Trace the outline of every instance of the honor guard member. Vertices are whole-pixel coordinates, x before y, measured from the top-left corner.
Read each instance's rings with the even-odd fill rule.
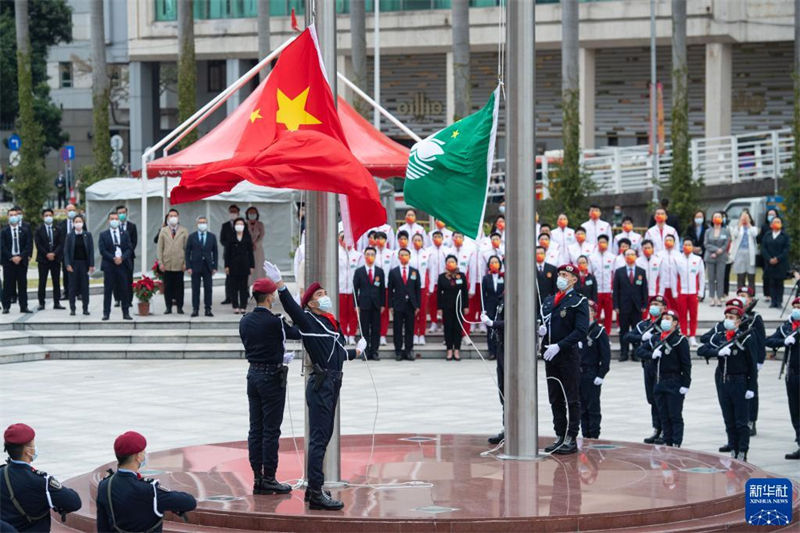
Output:
[[[763,319],[760,314],[754,310],[758,302],[754,297],[756,292],[752,287],[742,286],[737,289],[737,297],[743,302],[744,310],[743,322],[747,327],[755,336],[757,360],[757,369],[760,373],[766,358],[766,332]],[[749,402],[749,420],[748,424],[751,437],[757,435],[756,423],[758,418],[759,402],[759,397],[758,392]]]
[[[491,317],[484,311],[481,315],[481,321],[488,329],[488,334],[495,344],[497,352],[496,358],[497,364],[496,368],[499,397],[503,410],[502,419],[504,428],[504,318],[504,285],[500,284],[500,293],[498,294],[496,304]],[[495,436],[489,437],[488,442],[495,445],[503,441],[505,436],[504,429]]]
[[[301,333],[304,346],[309,355],[313,368],[306,387],[306,398],[310,434],[307,459],[307,474],[308,486],[305,497],[311,509],[338,510],[343,509],[343,503],[331,498],[330,494],[322,489],[324,481],[323,464],[326,449],[332,434],[342,378],[343,361],[353,359],[362,354],[366,348],[366,342],[363,338],[359,340],[355,350],[346,348],[343,334],[336,318],[331,312],[333,308],[332,302],[325,289],[317,282],[311,283],[304,293],[299,306],[282,281],[280,270],[272,263],[265,261],[264,266],[266,276],[276,284],[282,306]]]
[[[488,267],[489,273],[484,275],[481,283],[482,299],[484,306],[484,310],[481,314],[481,322],[486,324],[482,316],[492,317],[496,315],[496,309],[502,299],[504,291],[504,274],[501,272],[502,268],[502,261],[498,256],[492,255],[488,261]],[[493,335],[491,330],[487,330],[487,342],[488,346],[489,360],[495,360],[498,356],[498,346],[496,340],[496,335]]]
[[[679,318],[675,311],[669,309],[661,316],[660,323],[661,335],[652,337],[649,342],[652,347],[652,357],[655,361],[656,369],[656,379],[654,387],[654,397],[662,425],[664,443],[668,446],[680,447],[683,438],[684,428],[682,413],[684,400],[691,383],[691,359],[688,339],[682,335],[678,326]]]
[[[776,330],[766,341],[766,345],[774,349],[785,347],[785,351],[779,378],[785,373],[785,380],[791,421],[795,434],[795,441],[798,446],[797,450],[784,456],[786,460],[800,460],[800,298],[795,298],[792,303],[792,308],[790,318]]]
[[[248,436],[248,447],[250,464],[254,473],[254,494],[285,494],[291,491],[291,486],[277,482],[275,476],[278,464],[279,441],[285,405],[288,364],[294,355],[285,353],[285,339],[301,340],[298,328],[289,325],[278,315],[271,313],[277,287],[271,280],[262,277],[253,284],[252,294],[257,306],[252,311],[241,318],[239,325],[239,334],[245,349],[245,356],[250,364],[247,376],[247,390],[250,424]]]
[[[191,494],[169,490],[160,485],[158,480],[143,478],[139,471],[146,463],[146,440],[144,436],[134,431],[128,431],[117,437],[114,443],[114,450],[118,463],[118,468],[116,472],[109,469],[109,474],[98,484],[96,500],[97,512],[96,522],[98,532],[135,532],[156,533],[162,531],[164,513],[168,511],[181,515],[196,508],[196,499]]]
[[[4,448],[9,457],[7,464],[0,466],[0,516],[3,522],[0,526],[0,530],[42,532],[51,531],[51,509],[60,514],[63,521],[67,513],[75,512],[82,507],[79,495],[73,490],[63,486],[59,481],[46,473],[35,469],[31,464],[38,456],[35,441],[35,432],[29,425],[18,423],[9,426],[4,433]]]
[[[725,309],[724,333],[717,333],[708,344],[702,346],[697,350],[700,357],[718,357],[718,366],[715,373],[715,381],[719,401],[723,416],[728,442],[731,447],[731,453],[734,458],[746,461],[750,438],[748,401],[754,397],[757,390],[757,342],[754,335],[742,321],[744,312],[741,306],[730,306]]]
[[[610,366],[610,343],[608,334],[603,327],[596,321],[597,309],[595,302],[588,301],[590,323],[586,338],[579,344],[580,350],[580,387],[581,429],[584,438],[598,439],[600,435],[601,411],[600,396],[602,384]]]
[[[571,264],[559,266],[557,284],[558,292],[545,300],[542,306],[542,324],[539,329],[547,378],[548,394],[553,415],[556,441],[544,449],[546,453],[570,454],[577,452],[576,438],[578,433],[580,422],[579,378],[580,372],[580,356],[578,344],[585,340],[589,327],[588,300],[573,289],[578,279],[578,268]]]
[[[665,301],[662,296],[654,296],[649,300],[648,317],[640,322],[630,331],[625,336],[625,340],[633,345],[635,355],[642,363],[646,399],[651,408],[651,420],[654,433],[649,437],[644,439],[645,444],[664,444],[662,425],[654,397],[654,389],[656,374],[656,364],[652,357],[652,350],[647,349],[651,346],[649,342],[653,337],[659,336],[661,332],[659,322],[661,315],[667,310]]]

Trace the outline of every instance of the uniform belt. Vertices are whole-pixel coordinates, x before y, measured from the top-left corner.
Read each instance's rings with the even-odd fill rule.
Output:
[[[276,363],[254,362],[250,362],[250,368],[254,370],[262,371],[275,370],[279,370],[283,367],[283,363]]]

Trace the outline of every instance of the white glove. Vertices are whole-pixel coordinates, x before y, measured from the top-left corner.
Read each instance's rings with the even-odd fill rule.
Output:
[[[689,389],[686,387],[680,387],[679,389],[679,393],[682,395],[686,395],[688,393]]]
[[[358,355],[359,355],[364,352],[367,346],[367,342],[363,337],[358,340],[358,341],[356,345],[356,351]]]
[[[594,385],[598,386],[602,385],[604,381],[603,378],[597,377],[595,377],[594,382],[593,380]]]
[[[263,266],[266,277],[275,283],[279,283],[282,279],[281,273],[278,267],[269,261],[265,260]]]
[[[480,316],[480,321],[485,325],[490,327],[493,326],[493,322],[488,316],[485,312],[482,312]]]
[[[283,363],[287,365],[293,360],[295,356],[294,352],[285,352],[284,355],[283,359]]]
[[[649,341],[652,337],[653,335],[652,331],[648,330],[642,336],[642,341],[645,342]]]
[[[660,346],[653,351],[652,356],[653,359],[657,359],[662,357],[662,352]]]
[[[560,349],[558,344],[550,344],[546,349],[544,353],[543,358],[547,361],[551,360],[559,353]]]
[[[794,335],[790,336],[787,336],[784,341],[784,345],[786,346],[790,346],[795,344],[796,343],[796,339]]]
[[[540,325],[538,329],[538,334],[540,337],[544,337],[547,333],[547,327],[543,325]]]
[[[763,363],[757,363],[757,370],[760,371],[764,365]]]
[[[726,346],[724,347],[718,351],[718,355],[722,357],[725,357],[731,354],[731,351],[730,346]]]
[[[748,400],[752,399],[755,395],[754,391],[748,390],[747,390],[745,394],[745,399]]]

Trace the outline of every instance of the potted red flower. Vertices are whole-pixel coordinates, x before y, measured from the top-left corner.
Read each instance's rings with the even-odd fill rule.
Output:
[[[159,280],[154,280],[147,276],[142,276],[142,278],[135,281],[132,285],[133,292],[139,301],[138,306],[140,316],[145,316],[149,315],[150,301],[153,296],[154,295],[162,290],[163,286],[162,282]]]

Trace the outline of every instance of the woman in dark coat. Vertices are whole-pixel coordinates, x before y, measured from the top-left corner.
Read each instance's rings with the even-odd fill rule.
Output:
[[[777,216],[771,222],[769,231],[764,235],[762,235],[761,250],[764,262],[764,270],[763,281],[770,299],[770,308],[781,308],[783,303],[784,283],[789,267],[789,254],[790,244],[788,236],[782,229],[782,220]]]
[[[445,341],[447,350],[445,359],[460,361],[460,350],[462,335],[461,325],[458,318],[456,304],[460,304],[462,308],[462,314],[466,315],[468,308],[468,292],[466,275],[458,270],[458,263],[455,255],[447,255],[445,262],[445,272],[438,277],[438,297],[437,304],[443,319]]]
[[[228,246],[224,248],[225,269],[226,275],[230,276],[231,282],[231,297],[234,313],[244,314],[246,310],[248,297],[248,277],[253,273],[255,265],[252,240],[249,233],[245,231],[246,224],[244,219],[240,217],[235,219],[233,224],[235,232],[234,237]]]

